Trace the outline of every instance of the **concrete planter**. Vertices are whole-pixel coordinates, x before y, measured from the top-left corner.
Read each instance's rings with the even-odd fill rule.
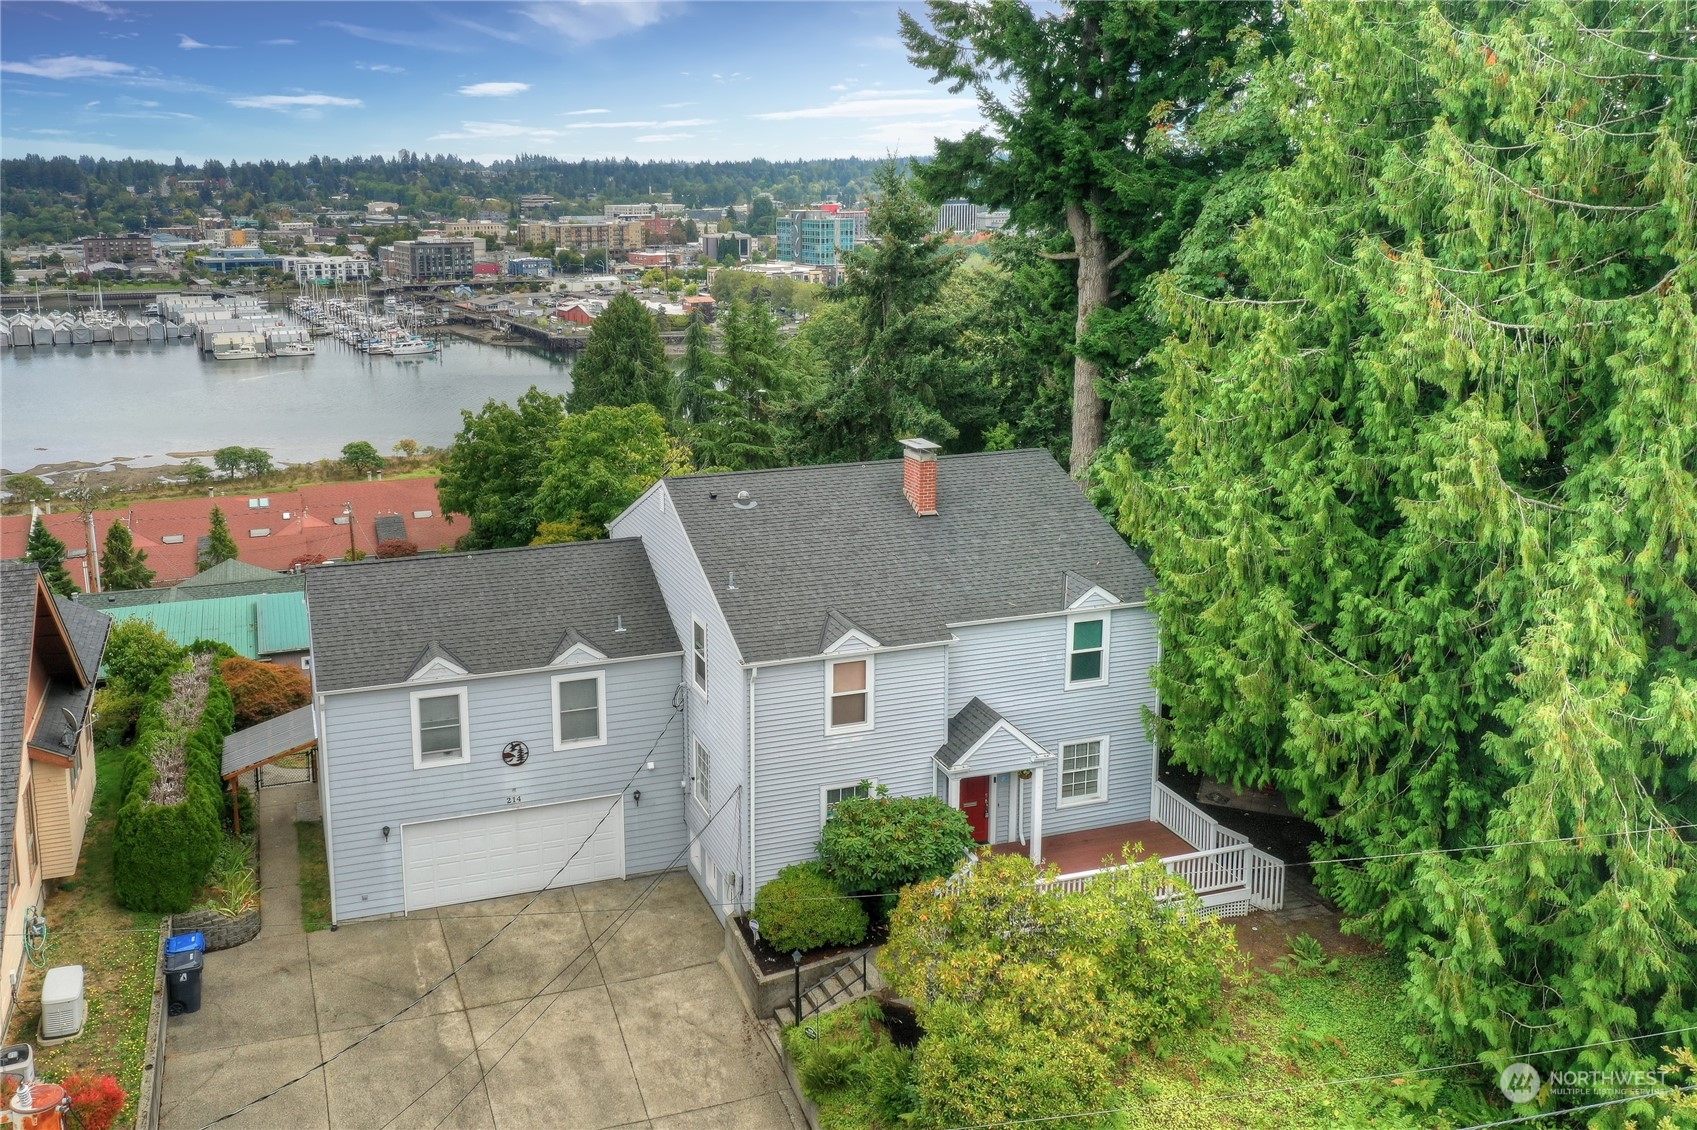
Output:
[[[213,910],[197,910],[171,916],[170,922],[172,935],[195,931],[205,933],[208,951],[225,950],[244,944],[258,935],[261,927],[261,911],[256,908],[232,919]]]
[[[771,974],[765,974],[748,946],[733,916],[725,921],[725,952],[727,964],[738,981],[757,1018],[764,1019],[772,1018],[780,1006],[793,1003],[795,979],[793,970],[787,969]],[[860,955],[860,950],[804,962],[801,968],[801,989],[805,993]]]

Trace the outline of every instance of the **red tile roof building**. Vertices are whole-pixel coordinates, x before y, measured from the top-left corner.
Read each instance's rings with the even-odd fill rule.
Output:
[[[137,548],[147,551],[149,567],[157,572],[156,584],[169,585],[195,575],[199,540],[209,533],[211,507],[222,507],[239,552],[239,560],[267,569],[284,570],[303,557],[340,558],[350,547],[350,523],[344,522],[344,504],[352,502],[352,543],[368,555],[378,547],[377,520],[383,518],[386,533],[397,517],[405,526],[406,536],[423,554],[450,545],[469,528],[463,517],[452,524],[440,510],[434,477],[399,480],[313,484],[291,491],[269,492],[259,488],[237,493],[221,483],[219,497],[137,503],[132,507],[96,511],[95,534],[102,541],[113,520],[126,520]],[[73,510],[43,516],[48,529],[73,552],[87,548],[83,517]],[[0,558],[13,559],[24,556],[31,518],[26,514],[0,517]],[[83,558],[65,562],[78,586],[87,588]]]

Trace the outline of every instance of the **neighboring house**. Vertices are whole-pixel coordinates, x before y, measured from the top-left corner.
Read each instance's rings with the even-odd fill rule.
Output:
[[[50,594],[35,565],[17,561],[0,561],[0,844],[0,872],[4,872],[6,896],[0,956],[0,1031],[5,1027],[21,976],[26,909],[42,905],[45,881],[75,874],[97,775],[89,724],[95,679],[111,624],[105,615]]]
[[[903,460],[671,478],[658,482],[610,524],[612,541],[314,570],[308,581],[335,918],[351,918],[538,889],[589,839],[558,883],[639,873],[683,859],[720,916],[742,910],[781,867],[809,858],[832,805],[876,782],[897,795],[936,795],[965,812],[978,838],[1055,861],[1044,842],[1097,835],[1110,851],[1151,828],[1179,848],[1235,852],[1238,842],[1160,786],[1144,713],[1159,707],[1150,672],[1160,651],[1148,569],[1045,451],[940,457],[926,440],[908,440]],[[530,749],[524,766],[504,764],[501,750],[515,739]]]
[[[234,560],[220,563],[171,587],[73,594],[75,602],[108,612],[125,607],[276,593],[305,593],[305,575],[299,571],[282,573]]]
[[[227,644],[241,656],[305,670],[310,669],[310,631],[304,590],[112,607],[105,612],[113,621],[144,620],[183,646],[203,639]]]

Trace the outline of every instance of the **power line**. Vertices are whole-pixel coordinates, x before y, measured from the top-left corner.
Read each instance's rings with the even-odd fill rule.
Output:
[[[202,1125],[200,1130],[207,1130],[273,1097],[310,1076],[359,1046],[398,1020],[453,978],[490,946],[539,899],[545,894],[591,841],[611,814],[622,805],[624,794],[637,779],[673,724],[682,713],[682,703],[674,698],[674,710],[647,753],[638,761],[637,766],[605,813],[553,876],[479,946],[411,1002],[350,1044],[281,1085]]]
[[[449,1078],[469,1059],[491,1043],[500,1032],[529,1006],[548,994],[554,984],[587,952],[593,952],[602,939],[616,932],[666,876],[673,870],[718,817],[742,792],[740,785],[720,805],[698,831],[686,838],[686,842],[665,869],[658,872],[632,903],[623,908],[604,929],[576,952],[539,990],[522,999],[517,1009],[480,1043],[474,1039],[474,1047],[378,1129],[386,1130],[420,1100]],[[443,1117],[432,1128],[439,1127],[499,1065],[561,996],[570,991],[569,987],[553,994],[548,1004],[536,1013],[495,1061],[486,1068],[480,1067],[478,1077],[455,1102],[447,1106]]]
[[[1449,854],[1476,851],[1495,851],[1503,848],[1551,844],[1593,839],[1605,839],[1625,836],[1648,835],[1654,832],[1674,832],[1697,828],[1697,823],[1651,825],[1645,828],[1592,833],[1490,844],[1471,845],[1451,848],[1425,848],[1411,851],[1329,859],[1316,859],[1307,861],[1309,866],[1388,860],[1426,855]]]
[[[1380,1073],[1277,1087],[1150,1100],[1131,1105],[1054,1115],[949,1126],[945,1130],[990,1130],[994,1128],[1045,1124],[1181,1104],[1198,1104],[1221,1100],[1252,1098],[1359,1083],[1376,1082],[1413,1075],[1430,1074],[1483,1065],[1478,1059],[1442,1065],[1410,1068]],[[1529,1051],[1515,1054],[1516,1060],[1553,1055],[1697,1031],[1697,1024],[1679,1028],[1591,1042],[1567,1047]],[[1494,1127],[1506,1123],[1485,1124]],[[1470,1127],[1463,1130],[1481,1130]]]
[[[1474,1124],[1458,1130],[1483,1130],[1545,1119],[1618,1105],[1646,1098],[1658,1098],[1697,1090],[1697,1083],[1656,1092],[1647,1092],[1559,1110],[1521,1116],[1493,1122]]]

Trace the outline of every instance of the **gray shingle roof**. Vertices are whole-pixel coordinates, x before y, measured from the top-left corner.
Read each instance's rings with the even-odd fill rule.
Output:
[[[312,630],[315,687],[322,692],[405,682],[427,645],[442,647],[473,675],[549,666],[566,631],[572,629],[603,654],[613,659],[678,652],[678,640],[640,540],[615,540],[460,554],[434,555],[317,567],[308,571],[307,591]],[[621,616],[624,632],[615,630]]]
[[[934,756],[935,760],[945,768],[951,768],[1003,718],[1000,714],[975,696],[950,719],[948,731],[948,740],[939,748]]]
[[[179,590],[189,590],[244,582],[276,580],[279,576],[277,572],[237,560],[226,560],[178,583],[175,588]]]
[[[108,636],[113,626],[113,619],[103,613],[80,605],[63,597],[55,596],[55,604],[68,631],[79,662],[92,685],[99,670]]]
[[[375,520],[375,531],[378,542],[393,540],[407,540],[407,532],[405,520],[401,515],[395,514],[378,515]]]
[[[888,646],[946,640],[950,624],[1064,610],[1071,572],[1127,601],[1139,601],[1156,586],[1151,572],[1046,451],[1015,451],[938,458],[938,516],[918,516],[902,494],[903,460],[677,477],[665,484],[747,663],[820,654],[822,625],[833,610]],[[739,510],[732,502],[745,489],[758,506]]]
[[[225,583],[205,584],[199,582],[216,570],[237,562],[225,562],[204,574],[186,580],[174,587],[76,594],[73,600],[80,605],[96,608],[116,608],[228,597],[301,592],[305,590],[305,577],[303,573],[280,574],[269,570],[257,570],[264,578],[238,580]]]
[[[0,561],[0,844],[12,844],[21,770],[29,670],[34,631],[37,567],[28,561]],[[9,890],[11,850],[0,851],[0,890]],[[0,901],[0,932],[6,928],[5,907]]]

